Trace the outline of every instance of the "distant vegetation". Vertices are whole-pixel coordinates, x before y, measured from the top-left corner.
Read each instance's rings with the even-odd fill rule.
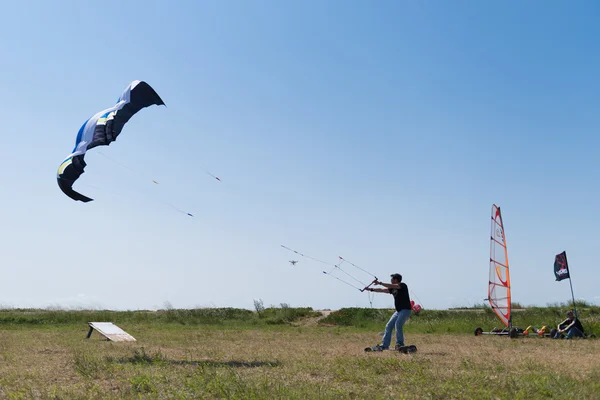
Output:
[[[510,303],[513,310],[529,309],[536,308],[573,308],[572,300],[568,302],[556,303],[548,303],[546,307],[542,307],[534,305],[525,306],[518,302]],[[485,302],[483,303],[477,303],[473,305],[454,307],[448,308],[451,310],[480,309],[487,309],[491,310],[490,304]],[[576,300],[575,303],[576,308],[587,308],[594,307],[596,306],[584,300]]]
[[[417,315],[413,314],[405,327],[406,332],[431,333],[460,333],[473,334],[475,328],[480,327],[485,331],[495,328],[503,328],[504,326],[489,306],[476,306],[467,308],[458,308],[446,310],[423,310]],[[513,312],[512,321],[513,325],[524,329],[531,325],[536,328],[540,328],[544,325],[553,328],[566,318],[566,312],[572,308],[572,303],[560,303],[549,305],[545,307],[523,307],[516,303],[512,307],[519,312]],[[383,309],[344,308],[332,313],[321,321],[321,323],[352,327],[383,330],[393,310]],[[581,301],[576,303],[578,315],[587,333],[600,336],[600,307]]]
[[[320,316],[321,312],[317,312],[310,308],[293,308],[284,303],[277,307],[273,306],[259,309],[255,311],[236,308],[211,308],[177,309],[171,308],[155,311],[144,310],[128,311],[94,310],[28,309],[22,309],[6,308],[0,309],[0,326],[13,325],[63,325],[85,323],[93,321],[111,321],[115,323],[146,323],[192,325],[283,325],[296,321],[303,318]]]
[[[264,307],[261,300],[255,302],[255,310],[232,308],[211,308],[177,309],[169,307],[156,311],[142,310],[128,311],[39,309],[18,309],[6,308],[0,309],[0,328],[25,326],[58,327],[63,325],[84,324],[93,321],[109,321],[119,324],[155,324],[167,327],[171,325],[198,325],[240,328],[244,327],[297,325],[308,319],[318,320],[318,325],[324,327],[333,326],[365,330],[382,331],[393,311],[392,309],[358,308],[344,308],[329,313],[326,317],[320,312],[308,307],[298,308],[292,307],[285,303],[275,306]],[[504,327],[489,306],[483,304],[474,306],[444,310],[423,310],[418,314],[413,314],[405,327],[406,332],[425,333],[440,333],[473,334],[475,328],[480,327],[485,331]],[[539,328],[545,325],[553,327],[566,318],[566,311],[572,308],[572,304],[568,303],[551,304],[546,307],[524,307],[514,302],[513,325],[524,328],[530,325]],[[600,336],[600,307],[579,300],[576,305],[579,316],[587,332]]]

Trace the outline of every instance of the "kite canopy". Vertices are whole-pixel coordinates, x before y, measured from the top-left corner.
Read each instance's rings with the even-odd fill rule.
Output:
[[[58,169],[57,178],[58,186],[66,195],[76,201],[88,202],[94,200],[79,193],[72,188],[74,183],[84,172],[86,165],[84,158],[86,152],[94,147],[108,145],[116,140],[126,123],[140,110],[151,105],[166,105],[150,85],[143,81],[135,80],[129,84],[114,106],[99,112],[87,120],[81,127],[77,135],[75,147],[72,152],[61,164]]]
[[[510,279],[507,248],[505,235],[501,212],[499,207],[493,205],[492,210],[490,257],[488,296],[489,303],[493,310],[499,318],[507,327],[511,325],[511,306]]]

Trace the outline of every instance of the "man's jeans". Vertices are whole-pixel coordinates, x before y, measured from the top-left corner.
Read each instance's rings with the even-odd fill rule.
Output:
[[[574,337],[584,337],[583,333],[577,328],[575,327],[573,327],[569,329],[567,333],[567,339],[570,339]],[[554,337],[556,339],[561,338],[562,336],[558,331]]]
[[[389,348],[391,341],[392,331],[395,327],[396,331],[396,346],[404,346],[403,326],[410,316],[412,311],[411,309],[406,309],[399,312],[397,311],[392,315],[387,324],[385,329],[385,333],[383,338],[382,345],[385,348]]]

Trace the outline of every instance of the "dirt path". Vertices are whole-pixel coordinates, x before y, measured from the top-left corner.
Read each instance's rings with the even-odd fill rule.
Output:
[[[304,318],[292,324],[292,325],[297,326],[315,326],[319,324],[319,321],[325,318],[331,314],[334,310],[314,310],[322,314],[320,316]]]

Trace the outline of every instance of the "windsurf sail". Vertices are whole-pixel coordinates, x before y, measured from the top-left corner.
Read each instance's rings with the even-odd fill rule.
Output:
[[[511,299],[510,278],[508,256],[506,240],[503,222],[500,208],[494,204],[492,208],[491,224],[490,262],[489,275],[488,300],[493,310],[506,327],[512,327],[511,310]]]

